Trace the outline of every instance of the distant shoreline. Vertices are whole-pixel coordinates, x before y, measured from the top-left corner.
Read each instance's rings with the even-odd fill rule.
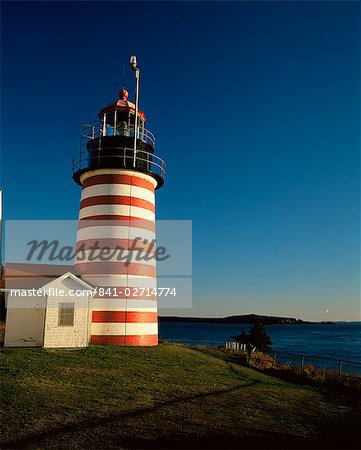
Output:
[[[179,322],[202,323],[235,323],[250,324],[254,323],[254,321],[259,319],[262,323],[266,325],[277,324],[319,324],[335,324],[335,322],[327,321],[315,322],[309,321],[305,321],[300,319],[285,317],[270,316],[251,314],[246,315],[239,315],[229,316],[222,318],[213,318],[191,317],[167,316],[159,316],[159,322]]]

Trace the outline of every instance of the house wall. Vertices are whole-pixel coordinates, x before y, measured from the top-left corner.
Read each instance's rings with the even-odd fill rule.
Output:
[[[19,295],[13,296],[7,295],[7,312],[4,345],[6,347],[38,347],[43,345],[44,318],[45,314],[45,306],[46,300],[45,296],[39,297],[23,297]]]
[[[44,347],[49,348],[60,348],[87,347],[89,342],[90,328],[90,299],[88,295],[76,296],[70,295],[69,291],[72,290],[74,291],[84,289],[72,279],[65,279],[58,283],[54,289],[63,290],[66,295],[48,295],[45,320],[44,339]],[[59,303],[68,303],[74,303],[75,310],[74,313],[74,326],[59,326]]]

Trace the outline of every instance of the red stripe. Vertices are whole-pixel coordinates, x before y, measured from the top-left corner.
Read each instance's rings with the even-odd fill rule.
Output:
[[[83,218],[78,221],[78,229],[89,227],[108,226],[126,226],[145,229],[151,231],[155,232],[155,221],[150,220],[146,219],[141,219],[136,217],[119,215],[99,215],[97,216],[91,216]]]
[[[97,323],[157,323],[157,312],[150,312],[116,311],[92,311],[92,322]]]
[[[115,195],[101,195],[99,196],[89,197],[82,200],[80,204],[80,209],[90,206],[101,205],[110,205],[108,204],[117,205],[128,205],[138,207],[149,210],[155,213],[155,206],[150,202],[139,198],[127,196]]]
[[[36,278],[57,278],[57,276],[43,274],[37,275],[32,274],[30,275],[6,275],[6,279],[16,279],[31,278],[29,279]]]
[[[83,188],[95,185],[102,184],[124,184],[133,186],[142,187],[151,191],[154,192],[154,185],[150,181],[134,176],[119,174],[106,174],[102,175],[96,175],[86,178],[83,183]]]
[[[157,295],[152,293],[155,289],[151,287],[147,288],[142,288],[125,286],[106,286],[98,285],[98,289],[93,298],[100,299],[124,299],[124,298],[136,300],[157,300]],[[129,295],[125,297],[125,289],[129,290]],[[99,289],[102,289],[102,296],[99,292]],[[147,289],[149,290],[149,295],[147,295]]]
[[[60,276],[68,272],[72,272],[72,266],[68,265],[41,264],[31,263],[7,263],[5,268],[4,275],[5,277],[14,276],[32,276],[36,275],[41,276],[49,276],[47,275],[56,276]]]
[[[158,334],[154,335],[136,335],[132,336],[116,335],[92,335],[90,341],[91,344],[100,345],[112,345],[127,346],[154,346],[158,345]]]
[[[152,277],[156,277],[156,270],[154,266],[138,263],[130,263],[127,267],[125,262],[88,262],[84,263],[74,264],[79,274],[107,274],[117,274],[121,275],[123,274],[145,276]]]
[[[122,249],[129,250],[131,247],[135,251],[139,250],[147,252],[151,255],[155,254],[156,249],[156,245],[149,242],[145,243],[141,240],[129,239],[105,238],[103,239],[93,239],[81,240],[76,243],[76,251],[83,250],[90,250],[95,247],[102,249],[113,249],[121,247]]]

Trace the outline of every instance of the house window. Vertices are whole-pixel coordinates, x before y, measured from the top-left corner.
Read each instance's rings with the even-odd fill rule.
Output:
[[[73,326],[74,324],[74,303],[59,303],[59,318],[58,325],[61,326]]]

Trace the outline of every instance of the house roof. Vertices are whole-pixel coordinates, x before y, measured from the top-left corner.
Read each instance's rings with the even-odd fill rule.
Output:
[[[67,272],[61,276],[42,286],[41,288],[42,290],[46,290],[51,288],[58,284],[59,282],[68,278],[70,278],[71,279],[84,288],[88,290],[94,290],[94,287],[79,278],[70,272]]]
[[[94,288],[79,278],[75,269],[73,266],[66,265],[44,264],[14,263],[8,263],[6,264],[0,289],[4,290],[15,289],[39,289],[62,277],[71,277],[73,280],[83,284],[88,289]]]

